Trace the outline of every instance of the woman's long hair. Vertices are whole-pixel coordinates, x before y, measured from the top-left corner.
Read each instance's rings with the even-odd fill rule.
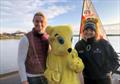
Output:
[[[101,32],[101,28],[99,28],[103,25],[100,25],[98,19],[96,18],[88,18],[83,20],[80,34],[81,38],[83,38],[83,35],[84,27],[87,22],[91,22],[95,24],[96,26],[95,33],[96,31],[96,37],[95,35],[97,41],[98,40],[103,39],[104,36],[102,30]]]

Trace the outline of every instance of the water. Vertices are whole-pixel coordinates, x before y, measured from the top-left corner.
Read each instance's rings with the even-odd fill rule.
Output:
[[[6,73],[14,71],[18,69],[17,62],[17,58],[18,48],[19,40],[0,40],[0,74]]]
[[[17,56],[18,50],[19,40],[0,40],[0,74],[2,74],[18,70],[17,62],[17,58],[18,54]],[[109,37],[109,40],[113,47],[116,51],[116,52],[120,52],[120,36],[116,36],[112,37]],[[78,37],[74,37],[73,42],[73,47],[78,40]]]

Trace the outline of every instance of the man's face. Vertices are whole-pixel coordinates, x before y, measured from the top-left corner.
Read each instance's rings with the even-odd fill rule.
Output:
[[[84,29],[83,35],[85,39],[91,38],[96,36],[94,35],[96,34],[95,31],[89,28],[85,30]]]
[[[36,31],[41,32],[43,21],[43,17],[41,16],[35,16],[33,21],[34,25]]]

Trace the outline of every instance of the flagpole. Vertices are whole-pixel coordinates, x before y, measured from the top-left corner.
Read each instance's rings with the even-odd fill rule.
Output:
[[[81,28],[82,23],[82,19],[84,7],[85,0],[83,0],[82,10],[81,17],[81,21],[80,28]],[[77,40],[80,40],[80,30],[79,31],[79,39]]]

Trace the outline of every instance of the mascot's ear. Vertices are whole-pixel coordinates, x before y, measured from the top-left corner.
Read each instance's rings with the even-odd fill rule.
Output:
[[[49,35],[52,33],[53,29],[53,27],[51,26],[47,26],[46,31]]]

